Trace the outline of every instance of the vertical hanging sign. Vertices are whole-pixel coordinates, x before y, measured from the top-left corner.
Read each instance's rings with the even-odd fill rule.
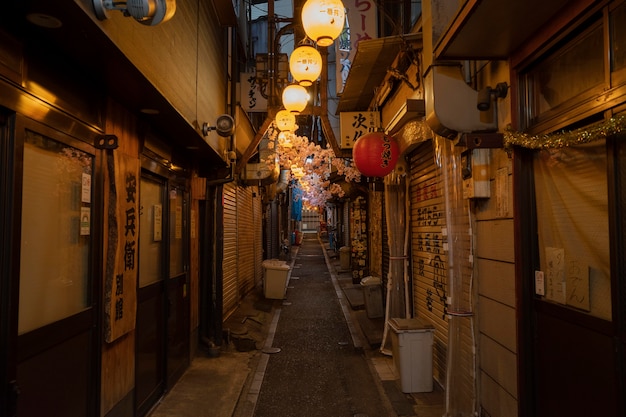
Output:
[[[265,85],[260,83],[257,78],[256,72],[252,72],[248,73],[242,73],[240,77],[240,83],[241,87],[240,92],[240,101],[242,109],[246,112],[263,112],[267,111],[267,99],[264,95],[265,93]]]
[[[107,155],[108,202],[107,217],[107,235],[104,300],[104,334],[106,342],[112,342],[121,336],[134,329],[136,312],[137,256],[137,239],[139,234],[138,187],[139,164],[138,159],[110,150]]]
[[[337,93],[339,95],[343,92],[344,86],[360,41],[369,39],[378,38],[377,23],[377,7],[375,1],[371,0],[342,0],[347,11],[346,18],[346,27],[340,36],[339,41],[335,43],[336,47],[336,53],[338,65],[336,65]]]

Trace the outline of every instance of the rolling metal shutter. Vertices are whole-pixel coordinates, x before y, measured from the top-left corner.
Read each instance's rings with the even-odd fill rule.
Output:
[[[448,322],[446,316],[447,278],[448,255],[444,251],[444,237],[442,231],[446,224],[444,193],[444,185],[435,165],[432,141],[427,141],[420,145],[410,157],[411,241],[411,262],[413,282],[413,307],[414,315],[423,318],[435,326],[433,349],[433,376],[441,385],[445,387],[446,375],[448,332]]]
[[[434,377],[442,386],[446,386],[449,342],[448,337],[449,315],[461,313],[448,311],[447,305],[450,294],[448,243],[448,231],[452,226],[447,224],[446,213],[452,211],[452,207],[446,208],[444,173],[436,163],[432,141],[427,141],[416,149],[410,158],[411,238],[412,273],[413,279],[413,302],[416,315],[429,321],[435,326],[433,368]],[[459,342],[451,353],[455,359],[455,379],[461,378],[462,381],[456,381],[454,395],[468,402],[473,398],[474,372],[474,346],[472,321],[468,319],[458,323],[455,331],[459,338]],[[463,200],[460,207],[455,208],[453,228],[457,230],[457,241],[454,242],[456,255],[455,259],[464,277],[471,277],[470,250],[471,246],[470,235],[469,200]],[[470,279],[462,279],[461,284],[462,300],[472,300]],[[448,175],[451,182],[456,179],[451,171]],[[447,166],[455,165],[448,162]]]
[[[237,260],[239,289],[239,293],[242,297],[254,288],[255,280],[255,253],[256,247],[255,232],[256,228],[255,221],[255,211],[253,205],[253,187],[239,187],[237,194],[237,231],[238,229],[237,242],[238,251]]]
[[[223,194],[223,225],[224,229],[223,256],[223,316],[225,320],[236,308],[239,300],[238,278],[237,257],[238,244],[237,243],[237,187],[235,182],[231,182],[224,185]]]

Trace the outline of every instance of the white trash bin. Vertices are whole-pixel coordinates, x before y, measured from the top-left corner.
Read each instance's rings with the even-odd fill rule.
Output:
[[[369,276],[361,279],[360,284],[363,290],[363,295],[366,312],[368,318],[380,318],[384,316],[382,290],[381,279],[373,276]]]
[[[418,318],[407,319],[393,318],[388,321],[391,331],[394,368],[400,381],[401,391],[405,393],[431,392],[433,390],[432,353],[434,326]]]
[[[351,269],[351,251],[350,247],[346,246],[344,246],[339,249],[340,255],[340,269],[343,271],[350,271]]]
[[[262,265],[264,272],[263,282],[264,294],[265,298],[272,299],[284,299],[286,290],[288,275],[290,268],[285,261],[274,259],[263,261]]]

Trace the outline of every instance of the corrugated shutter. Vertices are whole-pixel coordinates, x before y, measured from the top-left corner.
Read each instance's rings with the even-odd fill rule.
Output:
[[[242,297],[254,288],[255,278],[255,221],[254,217],[255,213],[253,206],[253,187],[239,187],[237,194],[237,207],[238,213],[237,217],[238,233],[237,240],[238,248],[237,263],[239,282],[239,293]]]
[[[235,309],[239,300],[238,285],[237,250],[238,249],[237,238],[237,188],[236,183],[232,182],[224,185],[223,192],[223,225],[224,229],[223,256],[223,317],[227,318]]]
[[[254,257],[255,261],[254,268],[254,286],[260,286],[262,282],[263,270],[262,265],[264,249],[263,242],[263,210],[264,206],[263,201],[260,195],[260,190],[258,187],[254,187],[254,191],[252,203],[253,208],[254,240]]]
[[[432,142],[428,141],[416,148],[410,159],[411,236],[412,255],[413,296],[414,310],[417,316],[427,319],[435,326],[433,369],[435,379],[442,385],[446,384],[448,338],[447,298],[450,294],[449,290],[448,269],[449,265],[447,236],[446,210],[444,174],[434,161],[434,152]],[[455,346],[454,354],[459,367],[455,372],[463,381],[455,384],[456,388],[454,395],[469,399],[473,398],[474,358],[474,343],[472,333],[471,322],[468,318],[459,324],[460,345]],[[457,262],[461,262],[462,275],[471,277],[471,266],[469,262],[470,234],[469,216],[465,216],[461,213],[468,213],[468,201],[463,199],[463,207],[456,208],[455,227],[461,240],[454,242]],[[462,296],[464,300],[470,300],[470,279],[464,279],[462,285]]]
[[[444,187],[433,158],[433,146],[431,141],[427,141],[418,147],[410,158],[411,239],[412,274],[413,280],[413,299],[415,315],[425,319],[435,325],[433,367],[434,379],[445,386],[448,336],[448,322],[446,316],[447,276],[447,254],[443,251],[444,241],[442,230],[445,226]]]

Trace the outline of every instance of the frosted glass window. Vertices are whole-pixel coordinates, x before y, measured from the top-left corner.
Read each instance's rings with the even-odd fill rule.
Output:
[[[19,315],[19,335],[80,312],[90,306],[91,198],[92,193],[91,182],[94,156],[27,130],[24,148],[20,266]]]
[[[544,275],[545,299],[577,309],[603,319],[611,320],[611,287],[607,184],[607,161],[604,141],[597,141],[584,146],[539,151],[535,154],[534,165],[540,263]]]
[[[579,40],[566,46],[529,72],[529,79],[533,88],[533,96],[535,101],[536,115],[539,116],[561,104],[592,88],[603,84],[605,80],[604,51],[604,41],[602,29],[600,26],[586,34]]]
[[[140,224],[139,255],[139,286],[144,287],[158,281],[162,280],[163,232],[164,221],[163,216],[163,198],[165,188],[163,184],[144,177],[142,177],[140,188]]]
[[[621,5],[611,12],[611,44],[612,66],[612,70],[614,71],[622,69],[626,67],[626,5]]]

